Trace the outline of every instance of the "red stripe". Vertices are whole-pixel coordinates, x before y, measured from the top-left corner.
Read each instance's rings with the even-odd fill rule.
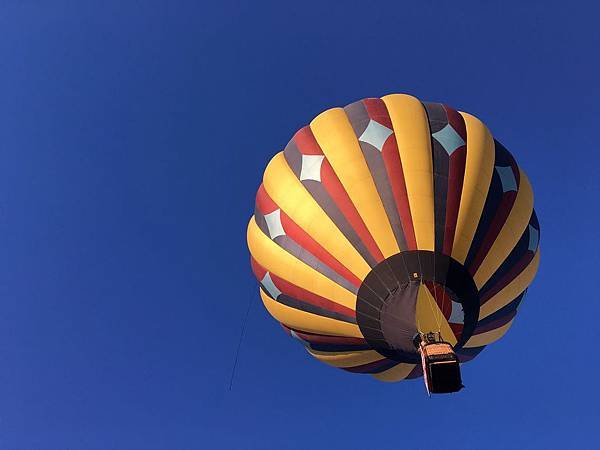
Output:
[[[409,250],[416,250],[417,246],[414,229],[402,166],[395,135],[393,133],[386,141],[382,149],[382,156],[400,220],[404,236]],[[384,102],[380,99],[367,99],[363,101],[370,118],[387,127],[393,130],[392,122]]]
[[[467,147],[466,144],[468,136],[467,135],[466,125],[462,116],[455,110],[447,105],[443,105],[446,112],[448,122],[464,141],[465,145],[459,148],[450,155],[449,162],[448,183],[446,207],[445,230],[444,236],[443,253],[447,255],[451,255],[453,246],[459,209],[463,186]]]
[[[394,198],[399,215],[408,250],[417,250],[417,246],[416,239],[410,206],[400,157],[395,136],[391,136],[386,142],[382,150],[382,154]]]
[[[302,128],[295,134],[293,139],[300,153],[308,155],[323,155],[323,152],[320,147],[312,131],[308,125]]]
[[[382,357],[382,359],[374,361],[373,362],[351,367],[342,367],[343,370],[356,373],[373,373],[373,371],[379,369],[388,365],[393,364],[389,369],[399,364],[398,362],[394,362],[387,358]]]
[[[378,262],[384,259],[384,258],[367,228],[351,201],[343,186],[336,175],[327,159],[324,159],[321,168],[321,182],[323,186],[329,194],[333,202],[339,208],[362,241],[373,258]],[[304,127],[295,134],[294,140],[300,153],[310,155],[323,155],[323,153],[310,128],[311,127]]]
[[[318,259],[359,289],[362,281],[359,279],[326,250],[316,241],[290,218],[285,213],[281,212],[281,222],[285,232],[288,236]]]
[[[449,172],[447,193],[445,227],[443,250],[443,254],[447,255],[451,255],[453,246],[462,191],[464,177],[464,173],[466,161],[466,146],[463,146],[452,154],[449,159]]]
[[[348,281],[359,289],[362,282],[349,270],[339,261],[326,250],[286,214],[280,210],[280,218],[285,234],[295,241],[295,242]],[[264,215],[278,207],[269,196],[261,184],[257,197],[257,203],[259,211]]]
[[[322,308],[331,312],[335,312],[344,315],[348,317],[355,318],[356,314],[354,310],[313,293],[293,284],[274,274],[269,272],[272,282],[282,294],[296,299],[303,302]],[[255,260],[251,257],[251,265],[254,273],[258,280],[262,280],[268,271]]]
[[[276,286],[283,294],[301,301],[324,309],[329,311],[334,312],[350,317],[355,318],[356,316],[355,311],[349,308],[313,293],[291,283],[271,273],[271,278]]]
[[[457,340],[460,340],[464,328],[464,324],[449,323],[449,327],[450,327]]]
[[[467,136],[466,125],[462,116],[459,112],[452,108],[446,105],[443,105],[447,116],[448,122],[461,137],[465,143],[467,140]]]
[[[524,270],[525,270],[530,263],[533,259],[535,254],[531,251],[527,251],[517,263],[502,277],[498,281],[495,285],[488,290],[483,293],[481,297],[480,304],[482,305],[490,299],[499,292],[513,280]]]
[[[251,267],[254,274],[258,281],[261,281],[264,277],[267,272],[267,270],[260,265],[252,256],[251,258]]]
[[[284,329],[288,332],[293,331],[297,336],[306,341],[313,343],[329,344],[338,345],[367,345],[366,339],[351,337],[333,336],[318,334],[311,333],[290,328],[283,324],[281,324]]]
[[[378,262],[382,261],[384,257],[366,226],[338,178],[329,162],[325,158],[321,168],[321,183],[329,194],[333,201],[344,215],[374,259]]]
[[[472,276],[475,274],[488,253],[493,244],[506,221],[514,204],[517,194],[515,191],[510,191],[505,193],[504,192],[500,205],[497,210],[493,220],[489,227],[484,239],[481,244],[475,257],[469,267],[469,272]]]
[[[516,309],[496,319],[481,326],[475,328],[473,335],[477,335],[493,330],[497,329],[505,325],[513,319],[517,313]]]
[[[279,208],[277,204],[273,201],[267,193],[262,182],[256,194],[256,207],[259,212],[264,215],[268,214],[274,211]]]
[[[424,283],[427,287],[439,308],[442,312],[445,318],[447,319],[450,317],[452,309],[452,301],[443,287],[436,283],[431,281],[425,281]]]
[[[385,103],[381,99],[377,98],[372,98],[370,99],[365,99],[362,101],[365,108],[369,117],[374,120],[390,129],[393,129],[391,119],[387,110]]]

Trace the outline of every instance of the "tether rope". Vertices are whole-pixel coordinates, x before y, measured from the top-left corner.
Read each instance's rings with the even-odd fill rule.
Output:
[[[240,351],[248,320],[249,314],[253,303],[254,293],[248,297],[249,299],[248,304],[243,322],[239,339],[238,343],[231,375],[229,387],[229,391],[231,391],[239,356]]]

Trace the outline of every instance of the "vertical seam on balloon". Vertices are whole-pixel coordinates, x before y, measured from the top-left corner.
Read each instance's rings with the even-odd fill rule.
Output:
[[[377,98],[360,100],[343,108],[347,118],[353,130],[358,144],[368,168],[375,187],[395,238],[398,248],[402,251],[408,249],[401,219],[395,199],[387,165],[384,156],[385,147],[395,138],[387,110],[382,100]],[[355,121],[351,114],[357,108],[361,109],[364,116]],[[381,116],[375,114],[377,108],[382,109]],[[384,139],[382,133],[388,134]],[[389,126],[383,122],[389,122]],[[359,139],[364,136],[364,140]]]
[[[259,293],[267,310],[278,321],[283,324],[308,332],[317,332],[326,333],[332,335],[342,336],[363,337],[357,325],[351,323],[345,322],[298,309],[292,308],[275,300],[261,289],[259,289]],[[272,311],[267,302],[272,302],[273,306],[279,309],[280,313]],[[298,317],[303,324],[309,324],[312,326],[306,326],[298,324],[292,326],[292,322],[298,322]],[[290,317],[289,314],[295,314],[297,318]],[[282,316],[288,316],[287,319]]]
[[[481,288],[510,254],[518,242],[529,223],[533,208],[533,196],[530,184],[526,176],[519,167],[521,181],[516,198],[504,223],[477,271],[472,275],[479,289]],[[482,269],[486,269],[486,273],[482,276]],[[512,244],[510,246],[506,245],[508,241]],[[506,247],[510,247],[508,251],[504,251]],[[526,220],[522,220],[521,216],[526,217]],[[487,268],[488,264],[492,268]],[[499,247],[500,243],[504,244]]]
[[[465,261],[465,265],[472,274],[476,273],[508,219],[511,211],[515,204],[521,185],[522,176],[520,174],[520,170],[511,154],[500,144],[494,139],[495,153],[495,158],[494,171],[482,213],[482,218],[486,216],[486,213],[492,216],[486,221],[481,219],[478,225],[470,248]],[[503,181],[502,181],[498,171],[499,167],[505,168],[501,165],[499,159],[504,161],[503,165],[507,163],[515,179],[514,191],[512,185],[510,190],[505,190]],[[496,189],[502,190],[497,199],[492,199],[492,188],[494,177],[496,177]]]
[[[367,162],[347,116],[343,108],[335,108],[324,112],[312,121],[310,125],[316,140],[323,151],[331,167],[343,186],[360,217],[375,240],[377,246],[385,258],[397,253],[399,249],[388,217],[378,192]],[[343,114],[338,118],[333,118],[341,121],[342,131],[337,130],[337,135],[344,138],[350,137],[356,150],[350,157],[356,159],[352,162],[357,164],[354,170],[360,170],[362,178],[353,180],[353,186],[348,186],[350,174],[347,172],[348,158],[344,159],[343,155],[348,153],[351,149],[342,149],[338,154],[335,150],[336,145],[324,145],[322,140],[326,137],[324,133],[319,137],[314,128],[319,126],[324,117],[330,117],[335,114]],[[367,202],[362,196],[358,196],[357,182],[366,184],[362,187],[376,194],[376,198],[370,199],[375,207],[375,211],[366,212]],[[330,119],[326,126],[330,127],[336,124]],[[379,218],[370,217],[371,213],[375,213]],[[382,228],[378,229],[373,225],[377,223]]]
[[[301,180],[301,169],[292,170],[306,190],[349,242],[370,266],[374,267],[383,257],[374,239],[356,210],[343,186],[335,174],[309,127],[305,127],[298,131],[283,153],[289,167],[292,168],[289,159],[293,157],[292,146],[303,159],[305,155],[303,150],[307,143],[310,147],[310,154],[316,152],[324,157],[321,162],[318,182],[310,180]],[[334,198],[335,189],[343,198]],[[303,136],[301,141],[297,139]]]
[[[436,147],[432,130],[432,121],[428,109],[424,103],[420,102],[426,115],[428,124],[432,166],[433,200],[434,223],[433,221],[434,233],[434,252],[441,252],[440,246],[443,247],[445,232],[445,227],[440,226],[440,222],[443,210],[444,223],[445,223],[448,180],[448,176],[438,171],[439,167],[436,163]],[[447,179],[443,186],[438,183],[438,176]],[[443,197],[438,203],[437,191],[441,191]],[[448,164],[449,166],[449,157]]]
[[[284,235],[274,237],[270,236],[268,231],[259,225],[264,234],[268,236],[277,244],[289,253],[301,260],[332,280],[349,290],[356,290],[360,287],[361,281],[356,275],[315,240],[301,227],[297,224],[270,198],[262,183],[257,194],[257,206],[255,212],[255,218],[265,218],[265,214],[270,215],[279,212],[279,219],[278,223]],[[325,266],[327,270],[311,263],[311,258]],[[300,254],[294,250],[295,245],[305,252]],[[351,284],[352,288],[345,284]]]
[[[268,264],[263,258],[258,255],[261,252],[269,252],[268,246],[271,245],[290,258],[294,261],[294,270],[288,266],[288,272],[293,272],[298,273],[296,267],[300,265],[305,268],[306,274],[316,277],[320,277],[335,286],[335,290],[339,290],[336,295],[328,295],[323,292],[316,292],[314,284],[310,286],[303,286],[296,282],[297,286],[307,291],[350,309],[350,306],[339,302],[342,293],[347,299],[350,305],[351,300],[356,294],[350,291],[319,272],[311,266],[302,261],[279,246],[263,233],[255,222],[249,224],[248,237],[252,258],[263,268],[268,272],[282,279],[289,283],[293,283],[289,276],[287,276],[276,266],[282,263],[274,264],[271,259]]]
[[[460,203],[464,181],[468,135],[464,118],[455,110],[446,105],[442,105],[446,113],[449,124],[463,140],[464,144],[453,151],[449,158],[448,181],[448,186],[446,202],[446,216],[444,222],[445,229],[443,247],[442,253],[451,256],[452,252]],[[461,122],[456,127],[452,122],[456,120]],[[456,177],[457,170],[460,176]],[[464,131],[464,137],[460,135]]]
[[[510,292],[517,291],[521,291],[527,289],[534,278],[539,266],[540,254],[539,247],[531,261],[531,262],[512,280],[497,293],[495,294],[482,305],[480,309],[480,319],[486,318],[508,304],[515,295]],[[509,299],[502,300],[507,297]]]
[[[534,229],[539,237],[539,223],[537,229],[534,225],[537,221],[536,219],[535,210],[533,210],[528,225],[525,229],[521,237],[511,252],[481,288],[480,293],[481,304],[483,304],[513,280],[532,260],[537,250],[537,244],[534,249],[530,249],[531,229]]]
[[[430,131],[426,113],[420,101],[414,97],[395,94],[382,97],[391,119],[394,134],[397,138],[401,136],[404,141],[407,134],[412,136],[415,132],[414,130],[408,131],[404,134],[400,132],[400,119],[394,120],[394,116],[390,113],[390,109],[396,101],[401,102],[407,97],[419,105],[424,116],[422,121],[425,128],[426,141],[429,148],[425,150],[417,148],[404,149],[400,142],[396,141],[400,161],[410,209],[412,222],[417,248],[423,250],[428,245],[425,241],[427,233],[425,233],[423,227],[428,227],[429,223],[422,223],[417,221],[417,205],[421,209],[420,200],[413,184],[415,177],[406,175],[414,175],[407,162],[411,160],[412,155],[409,151],[424,151],[429,162],[429,167],[426,174],[431,178],[431,211],[429,211],[433,223],[435,219],[433,207],[434,200],[433,181],[433,164],[431,156],[431,152]],[[432,237],[431,250],[435,249],[435,234],[434,223],[431,226]]]
[[[471,197],[478,195],[482,196],[481,208],[479,211],[475,211],[477,218],[477,225],[481,218],[491,183],[493,174],[493,161],[491,167],[486,167],[489,171],[489,179],[483,179],[480,177],[488,175],[480,170],[471,174],[470,168],[475,162],[475,151],[482,153],[482,148],[474,149],[475,130],[469,131],[469,124],[482,127],[482,134],[481,138],[488,141],[481,142],[482,146],[493,144],[493,137],[487,128],[475,117],[463,112],[458,111],[464,120],[467,134],[465,169],[463,175],[463,182],[456,224],[455,234],[452,249],[452,257],[463,264],[473,241],[477,228],[476,224],[471,235],[465,237],[464,230],[468,223],[472,223],[475,218],[467,216],[473,211],[465,209],[468,207],[472,209],[477,199],[471,199],[468,206],[465,201],[467,176],[471,175],[478,178],[472,188]],[[456,255],[457,248],[460,248],[464,255]],[[481,191],[481,180],[485,183],[484,187],[485,191]],[[491,152],[491,156],[495,161],[495,152]],[[465,241],[464,245],[458,245],[460,240]],[[481,161],[485,164],[484,160]]]
[[[284,155],[278,154],[272,160],[265,173],[264,181],[265,189],[271,198],[276,202],[280,209],[289,216],[306,232],[310,235],[331,254],[339,260],[335,253],[351,252],[354,264],[365,265],[361,268],[357,266],[352,268],[345,264],[360,280],[358,270],[364,271],[371,266],[364,258],[349,239],[327,213],[302,182],[296,176],[286,160]],[[312,229],[312,220],[310,224],[301,224],[294,219],[300,206],[302,206],[307,211],[315,214],[328,221],[330,230],[336,234],[336,240],[323,242],[324,236],[315,236],[311,234],[311,229],[306,229],[304,225],[308,225]],[[274,185],[281,182],[283,178],[294,184],[294,188],[300,196],[303,196],[305,200],[310,198],[313,203],[309,204],[305,202],[301,205],[296,203],[292,205],[287,205],[290,201],[289,192],[280,192],[281,188],[269,188],[269,183]],[[273,170],[284,170],[285,174],[271,174],[268,169],[278,157],[278,168]],[[278,181],[271,180],[271,175],[278,175]],[[340,248],[339,243],[340,238],[344,241],[344,246]],[[289,200],[282,205],[282,201],[287,196]]]

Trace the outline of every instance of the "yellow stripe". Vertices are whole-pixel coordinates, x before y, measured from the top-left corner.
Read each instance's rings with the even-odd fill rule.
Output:
[[[263,182],[265,189],[273,201],[300,227],[362,281],[370,271],[370,267],[367,263],[305,188],[288,165],[282,153],[278,153],[271,161],[265,171]]]
[[[311,333],[324,334],[338,336],[363,338],[359,328],[357,325],[321,316],[293,308],[284,305],[274,300],[260,289],[260,293],[264,306],[274,318],[288,327]]]
[[[416,311],[416,321],[420,332],[425,333],[432,331],[436,331],[440,330],[443,339],[453,345],[457,344],[457,339],[430,292],[426,285],[420,285],[417,298]]]
[[[398,146],[407,192],[418,250],[434,250],[434,211],[433,168],[430,131],[426,111],[419,100],[411,96],[403,94],[393,94],[382,98],[387,107],[392,123]]]
[[[526,289],[532,281],[538,269],[540,257],[540,251],[538,250],[534,257],[527,267],[505,287],[481,306],[479,316],[479,320],[483,319],[497,311],[512,301]]]
[[[472,336],[467,342],[464,346],[464,348],[480,347],[486,345],[490,344],[495,341],[501,338],[508,330],[512,324],[514,319],[509,322],[501,327],[487,332]]]
[[[373,375],[373,377],[381,381],[390,382],[395,382],[400,381],[406,378],[411,372],[414,369],[415,365],[413,364],[400,363],[400,364],[382,372]]]
[[[346,368],[358,366],[370,363],[384,359],[382,355],[372,350],[345,352],[321,352],[307,348],[308,353],[320,361],[335,367]]]
[[[247,237],[250,252],[258,263],[271,273],[304,289],[354,310],[356,305],[356,295],[337,284],[288,252],[273,241],[260,230],[253,217],[249,223]]]
[[[310,127],[316,139],[332,167],[364,222],[384,256],[388,257],[399,252],[399,248],[382,202],[363,154],[353,129],[343,109],[339,108],[334,108],[320,114],[311,122]]]
[[[495,149],[492,135],[482,122],[470,114],[460,112],[466,124],[467,136],[467,147],[465,172],[452,253],[451,257],[464,264],[478,225],[488,193],[493,173],[495,158]]]
[[[533,208],[533,193],[528,179],[523,171],[520,171],[520,183],[515,202],[506,221],[473,278],[479,290],[484,285],[510,254],[522,236],[530,220]]]

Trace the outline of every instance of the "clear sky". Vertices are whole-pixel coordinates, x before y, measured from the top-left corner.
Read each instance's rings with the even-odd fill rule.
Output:
[[[597,2],[579,2],[273,1],[0,1],[0,450],[367,449],[504,449],[593,448],[600,414],[598,386],[599,358],[598,236],[600,76]],[[394,92],[407,92],[424,100],[444,102],[479,116],[514,155],[532,181],[541,228],[542,263],[538,274],[509,334],[462,368],[466,389],[456,395],[428,398],[421,380],[391,384],[333,369],[313,360],[263,309],[250,268],[244,234],[264,166],[297,130],[323,109]],[[228,385],[248,300],[253,301],[231,392]]]

